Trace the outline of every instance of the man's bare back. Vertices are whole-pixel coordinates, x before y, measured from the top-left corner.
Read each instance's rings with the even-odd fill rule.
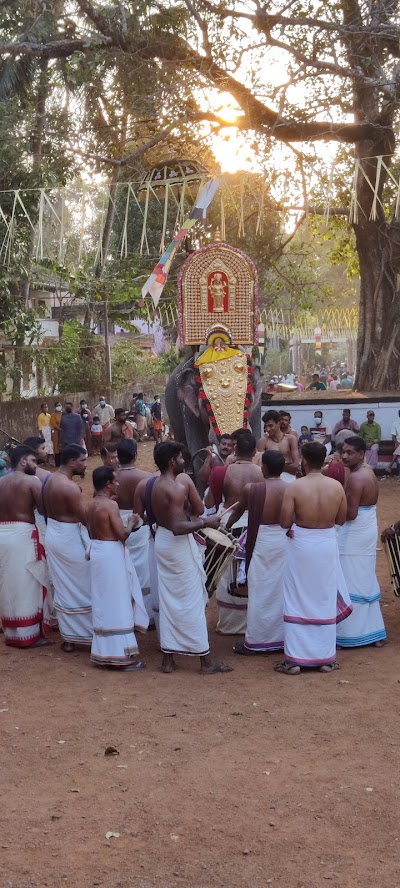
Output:
[[[372,506],[376,504],[379,496],[379,488],[377,479],[372,469],[366,465],[363,465],[355,471],[351,471],[345,485],[345,491],[348,503],[347,518],[350,520],[357,517],[359,506]]]
[[[138,515],[133,515],[129,523],[127,528],[125,528],[121,519],[118,506],[114,500],[102,495],[96,495],[91,501],[86,508],[88,529],[92,539],[104,541],[117,541],[124,542],[134,526],[137,522]]]
[[[126,510],[133,508],[135,494],[138,484],[142,481],[146,481],[151,477],[151,473],[140,470],[133,466],[123,466],[118,469],[117,473],[117,477],[119,484],[116,499],[119,508]]]
[[[0,479],[0,521],[4,522],[19,521],[34,524],[35,519],[34,514],[34,509],[42,510],[41,489],[41,484],[38,478],[34,475],[28,475],[20,471],[13,471]]]
[[[76,482],[68,478],[58,470],[48,480],[43,490],[43,503],[47,517],[65,523],[86,523],[86,511],[83,502],[81,492]]]
[[[319,472],[310,472],[306,477],[299,479],[288,485],[284,495],[280,522],[282,527],[289,528],[294,523],[304,528],[322,529],[331,528],[336,524],[341,525],[345,523],[347,505],[344,490],[339,482],[323,475]]]
[[[224,479],[223,488],[225,503],[225,508],[229,508],[240,499],[240,495],[247,484],[258,482],[263,480],[263,475],[260,467],[254,464],[250,461],[241,462],[239,457],[236,462],[228,466]]]

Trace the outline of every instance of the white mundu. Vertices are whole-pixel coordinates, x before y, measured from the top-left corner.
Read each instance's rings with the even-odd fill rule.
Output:
[[[378,532],[375,505],[371,506],[359,506],[358,514],[355,520],[346,522],[338,531],[338,540],[341,565],[353,607],[353,611],[349,619],[337,631],[337,644],[343,647],[352,647],[373,644],[386,639],[386,632],[380,606],[380,590],[376,575],[376,549]]]
[[[91,645],[92,638],[92,624],[89,563],[85,555],[90,543],[86,528],[78,523],[68,523],[49,518],[47,523],[46,540],[46,555],[48,568],[54,588],[54,606],[58,616],[60,634],[65,642]]]
[[[106,541],[92,540],[90,547],[90,570],[92,605],[93,635],[91,651],[91,660],[100,665],[124,666],[129,664],[139,651],[134,630],[146,631],[149,621],[145,607],[139,582],[129,554],[123,543],[119,541]]]
[[[292,531],[293,537],[289,538],[284,583],[284,646],[285,662],[289,665],[304,667],[325,666],[336,663],[336,623],[347,618],[351,612],[352,608],[340,565],[336,533],[335,528],[318,529],[304,528],[293,524]]]
[[[153,604],[151,592],[149,554],[150,556],[150,529],[147,524],[143,524],[138,530],[133,531],[127,539],[125,544],[128,550],[139,581],[145,606],[150,620],[154,620],[153,608]],[[132,514],[132,510],[128,509],[120,509],[120,515],[125,528]]]
[[[0,617],[7,645],[18,647],[27,647],[39,641],[42,633],[42,625],[46,625],[43,615],[44,602],[48,580],[45,561],[40,557],[38,531],[34,524],[20,521],[0,522]]]
[[[227,635],[244,634],[246,630],[247,618],[247,598],[230,594],[229,590],[229,586],[233,579],[233,570],[234,566],[232,561],[220,578],[216,590],[216,599],[218,607],[218,614],[217,633]],[[248,524],[248,513],[246,510],[234,525],[230,529],[231,533],[235,531],[245,532]],[[224,521],[227,521],[232,510],[224,514]],[[219,512],[225,511],[222,503]],[[239,536],[236,532],[235,536]]]
[[[160,644],[163,653],[203,656],[209,653],[209,646],[205,610],[208,598],[205,586],[205,576],[200,552],[192,534],[174,536],[172,532],[162,527],[158,527],[156,532],[155,547],[157,566],[159,598]]]
[[[288,541],[286,530],[277,525],[260,525],[256,540],[247,575],[248,593],[247,625],[244,645],[250,650],[258,651],[279,650],[284,648],[283,593],[283,582],[286,565],[286,560]]]

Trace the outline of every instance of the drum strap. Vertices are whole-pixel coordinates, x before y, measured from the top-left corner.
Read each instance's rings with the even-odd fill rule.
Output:
[[[248,523],[246,547],[246,573],[248,570],[255,545],[264,507],[266,492],[265,484],[257,483],[252,483],[250,487],[248,499],[249,504],[248,515]]]
[[[152,510],[151,499],[152,501],[152,494],[153,488],[158,476],[154,476],[148,480],[145,487],[145,492],[144,496],[145,504],[145,510],[147,515],[147,519],[153,539],[155,539],[155,533],[154,526],[157,522],[154,514]]]

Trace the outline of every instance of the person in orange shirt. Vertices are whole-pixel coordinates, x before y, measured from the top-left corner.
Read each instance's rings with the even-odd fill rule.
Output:
[[[56,401],[54,406],[54,410],[52,414],[50,414],[50,426],[52,437],[52,444],[55,461],[55,466],[60,467],[61,450],[60,439],[60,429],[62,414],[62,406],[60,402]]]

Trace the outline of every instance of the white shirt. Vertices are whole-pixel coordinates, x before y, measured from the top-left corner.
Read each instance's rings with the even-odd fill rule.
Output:
[[[332,434],[332,430],[330,426],[326,423],[323,420],[320,426],[315,426],[317,425],[310,426],[310,433],[313,437],[313,441],[323,444],[326,436],[330,436]]]
[[[396,436],[396,440],[399,444],[400,442],[400,418],[399,418],[392,424],[391,431],[391,435]]]
[[[332,380],[329,385],[329,389],[332,390],[337,390],[337,389],[340,384],[340,380],[338,379],[336,380]]]
[[[107,404],[102,408],[99,403],[94,409],[93,413],[99,416],[100,423],[103,426],[109,423],[113,420],[115,415],[114,410],[112,406]]]

